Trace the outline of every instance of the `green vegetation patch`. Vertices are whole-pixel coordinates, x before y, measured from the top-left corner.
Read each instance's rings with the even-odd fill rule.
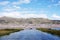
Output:
[[[0,36],[9,35],[10,33],[17,32],[22,30],[24,29],[1,29],[0,32]]]
[[[37,28],[37,30],[38,30],[49,33],[53,35],[55,35],[60,36],[60,30],[55,30],[48,28]]]

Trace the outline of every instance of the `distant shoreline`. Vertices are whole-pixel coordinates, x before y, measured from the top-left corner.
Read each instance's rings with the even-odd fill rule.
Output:
[[[0,29],[11,29],[20,28],[24,28],[22,29],[27,28],[60,28],[60,24],[0,24]]]

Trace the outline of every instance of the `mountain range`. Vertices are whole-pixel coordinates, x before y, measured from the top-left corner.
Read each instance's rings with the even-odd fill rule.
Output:
[[[6,17],[5,15],[4,17],[0,17],[0,28],[9,28],[10,27],[10,28],[17,28],[18,27],[18,28],[21,28],[23,26],[23,27],[29,26],[30,27],[33,24],[33,25],[38,25],[39,24],[40,25],[40,24],[47,24],[48,25],[49,24],[49,27],[50,27],[50,24],[60,24],[60,20],[50,20],[50,19],[46,19],[46,18],[26,18],[26,19],[25,18],[11,18],[11,17]],[[45,27],[48,28],[46,25],[43,26],[43,25],[42,26],[38,26],[38,27]],[[54,25],[54,26],[56,26]],[[8,26],[10,26],[8,27]],[[60,25],[59,25],[60,26]],[[37,27],[37,26],[36,26]]]

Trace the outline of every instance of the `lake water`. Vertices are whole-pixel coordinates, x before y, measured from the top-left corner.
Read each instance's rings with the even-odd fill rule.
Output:
[[[60,37],[54,36],[50,34],[46,33],[36,30],[30,29],[32,30],[25,30],[13,33],[11,33],[11,34],[6,36],[0,37],[0,40],[60,40]]]
[[[56,30],[60,30],[60,28],[52,28],[50,29]]]

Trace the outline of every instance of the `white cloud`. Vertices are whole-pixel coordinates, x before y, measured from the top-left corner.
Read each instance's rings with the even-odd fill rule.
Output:
[[[22,10],[22,8],[20,6],[17,6],[17,5],[21,5],[21,4],[28,4],[31,3],[31,0],[20,0],[16,2],[13,2],[9,4],[9,1],[5,1],[3,2],[4,5],[4,2],[5,2],[5,5],[3,9],[4,12],[2,12],[2,16],[8,16],[8,17],[16,17],[16,18],[47,18],[47,15],[46,14],[42,14],[42,13],[45,13],[46,11],[44,11],[42,10],[40,11],[41,14],[34,14],[35,13],[35,11],[26,11],[26,10],[30,10],[28,8],[23,8],[24,11],[17,12],[17,10],[21,9]],[[9,5],[8,4],[9,4]],[[11,6],[12,5],[12,6]]]
[[[13,11],[15,12],[4,12],[3,11],[2,16],[6,16],[16,18],[47,18],[47,15],[45,14],[37,14],[26,12],[28,13],[24,12],[17,12]]]
[[[32,1],[30,0],[25,0],[22,2],[26,3],[30,3]]]
[[[12,2],[13,5],[16,5],[27,4],[31,3],[31,0],[19,0],[16,2]]]
[[[21,10],[25,10],[27,8],[20,8],[22,7],[18,5],[25,4],[27,4],[31,2],[31,0],[17,0],[19,1],[9,2],[11,1],[6,1],[0,2],[0,6],[3,6],[2,10],[5,11],[9,12],[10,11],[14,11]]]
[[[0,5],[5,5],[3,6],[11,4],[13,5],[16,4],[14,5],[26,4],[31,3],[31,0],[20,0],[12,2],[8,1],[4,1],[0,2]]]
[[[21,15],[20,14],[19,12],[4,12],[3,11],[2,16],[4,16],[10,17],[17,18]]]
[[[52,17],[52,19],[59,20],[60,20],[60,16],[56,15],[58,14],[53,14]]]
[[[9,12],[15,10],[10,8],[5,8],[2,10]]]
[[[22,13],[21,17],[24,18],[47,18],[47,15],[45,14],[25,14],[23,15]]]
[[[39,16],[41,18],[48,18],[47,15],[48,14],[40,14],[36,15]]]
[[[7,1],[2,1],[4,2],[0,2],[0,5],[4,5],[2,6],[9,4],[11,2]]]
[[[31,0],[19,0],[19,4],[23,4],[23,3],[27,4],[31,2]]]
[[[52,17],[55,18],[60,18],[60,16],[59,16],[55,14],[53,14]]]
[[[8,12],[20,10],[22,8],[19,6],[14,6],[16,5],[12,6],[7,6],[3,7],[3,9],[1,10]]]
[[[13,7],[17,9],[21,9],[21,7],[19,6],[14,5]]]

